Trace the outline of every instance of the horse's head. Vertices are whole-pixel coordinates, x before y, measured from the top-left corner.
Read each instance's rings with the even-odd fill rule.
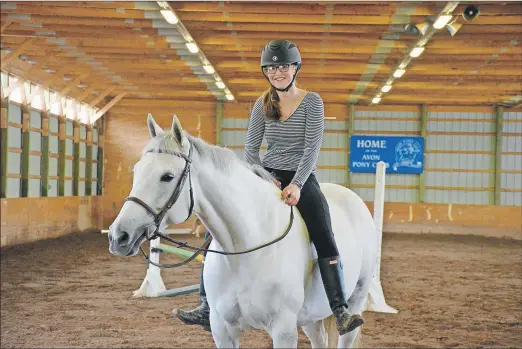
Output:
[[[171,128],[165,131],[158,126],[149,113],[147,121],[151,139],[145,147],[140,159],[135,165],[133,171],[133,182],[131,191],[120,212],[110,228],[109,237],[109,249],[112,254],[122,256],[133,256],[137,254],[141,243],[155,231],[155,226],[180,223],[187,219],[191,212],[193,203],[190,180],[190,144],[180,125],[178,118],[174,116]]]

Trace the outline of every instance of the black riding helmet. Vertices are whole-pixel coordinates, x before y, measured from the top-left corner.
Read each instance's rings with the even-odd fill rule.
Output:
[[[271,40],[263,49],[261,59],[261,69],[263,74],[272,87],[279,91],[285,92],[288,91],[293,84],[298,73],[301,67],[301,56],[297,47],[294,43],[288,40]],[[280,64],[297,64],[297,69],[290,84],[284,89],[277,88],[271,84],[268,78],[263,71],[263,67],[271,65],[277,65]]]

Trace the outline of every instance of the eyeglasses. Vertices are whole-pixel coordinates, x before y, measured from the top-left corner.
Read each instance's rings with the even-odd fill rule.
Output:
[[[288,72],[289,69],[291,65],[295,65],[293,64],[283,64],[279,65],[272,65],[263,67],[263,71],[267,74],[275,74],[278,69],[281,73]]]

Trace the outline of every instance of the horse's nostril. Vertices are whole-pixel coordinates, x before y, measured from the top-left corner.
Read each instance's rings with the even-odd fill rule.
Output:
[[[129,234],[123,231],[122,231],[120,236],[118,238],[118,244],[120,247],[124,247],[128,244],[129,240]]]

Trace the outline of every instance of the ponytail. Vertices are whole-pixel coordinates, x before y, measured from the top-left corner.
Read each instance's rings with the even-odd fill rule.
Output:
[[[270,87],[263,95],[263,107],[266,118],[273,120],[280,120],[281,114],[279,108],[279,97],[274,87]]]

